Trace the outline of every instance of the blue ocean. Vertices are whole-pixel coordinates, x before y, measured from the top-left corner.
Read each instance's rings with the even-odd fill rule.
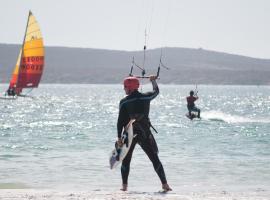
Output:
[[[122,85],[44,84],[28,94],[32,97],[21,97],[14,100],[8,100],[0,99],[0,198],[2,194],[12,198],[6,193],[1,192],[9,189],[66,191],[84,191],[87,199],[87,192],[93,195],[91,199],[127,199],[129,194],[131,199],[270,199],[270,86],[228,86],[198,85],[198,92],[199,100],[195,103],[201,110],[201,119],[189,120],[185,115],[187,111],[185,99],[191,89],[195,89],[194,85],[160,85],[160,95],[151,102],[150,118],[153,125],[159,133],[153,133],[158,144],[160,159],[164,167],[168,182],[173,191],[167,196],[156,194],[162,187],[149,159],[138,145],[134,151],[129,179],[129,190],[125,195],[119,191],[121,184],[120,166],[113,170],[109,169],[109,155],[113,149],[117,133],[116,128],[119,100],[125,96]],[[144,92],[151,90],[151,85],[147,84],[140,89]],[[1,84],[0,91],[5,92],[7,85]],[[59,194],[58,199],[69,199]]]

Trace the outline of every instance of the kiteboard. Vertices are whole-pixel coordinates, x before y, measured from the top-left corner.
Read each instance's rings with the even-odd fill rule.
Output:
[[[127,125],[126,125],[121,134],[121,139],[123,144],[120,146],[119,146],[116,140],[115,145],[115,146],[110,155],[109,161],[111,170],[112,169],[114,168],[124,159],[128,152],[132,143],[133,137],[134,139],[133,130],[133,124],[135,120],[136,119],[131,119]]]
[[[198,115],[195,113],[193,112],[192,111],[190,116],[189,113],[186,113],[186,117],[190,119],[191,120],[195,119],[193,118],[198,118]]]

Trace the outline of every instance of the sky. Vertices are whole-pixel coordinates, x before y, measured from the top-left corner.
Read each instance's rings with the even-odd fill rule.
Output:
[[[78,47],[133,51],[142,50],[146,42],[147,49],[152,49],[162,47],[172,47],[201,48],[209,50],[253,57],[270,59],[270,0],[0,0],[0,43],[17,44],[22,44],[29,9],[31,10],[39,23],[46,46]]]

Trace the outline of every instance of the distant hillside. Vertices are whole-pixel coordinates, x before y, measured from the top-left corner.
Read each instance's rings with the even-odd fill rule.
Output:
[[[161,69],[159,82],[163,83],[178,84],[237,84],[270,85],[270,60],[266,59],[259,59],[242,56],[216,52],[202,49],[174,48],[163,48],[163,63],[171,69],[169,70]],[[143,59],[143,52],[134,52],[98,49],[55,47],[46,47],[45,69],[42,83],[121,83],[124,76],[128,75],[132,62],[132,57],[135,56],[135,61],[140,65]],[[16,62],[20,46],[8,44],[0,44],[0,83],[8,83],[14,66]],[[146,61],[145,66],[147,74],[155,74],[158,66],[160,54],[160,48],[146,51]],[[135,67],[133,72],[140,75],[140,71]]]

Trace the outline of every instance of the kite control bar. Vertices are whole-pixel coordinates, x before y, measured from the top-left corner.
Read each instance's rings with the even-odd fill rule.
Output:
[[[133,76],[137,78],[143,78],[141,79],[146,78],[150,78],[150,76],[145,76],[146,73],[144,68],[141,67],[134,62],[134,56],[133,59],[131,69],[129,75],[129,76]],[[137,75],[133,75],[132,73],[133,71],[133,67],[134,65],[141,70],[141,74],[142,74],[141,76]],[[164,65],[163,64],[161,61],[161,59],[158,67],[157,75],[156,73],[157,78],[159,78],[160,70],[160,66],[165,67],[163,68],[170,69],[168,68]]]
[[[133,77],[140,78],[150,78],[150,76],[135,76]],[[159,79],[159,77],[160,67],[159,67],[156,75],[157,79]]]

